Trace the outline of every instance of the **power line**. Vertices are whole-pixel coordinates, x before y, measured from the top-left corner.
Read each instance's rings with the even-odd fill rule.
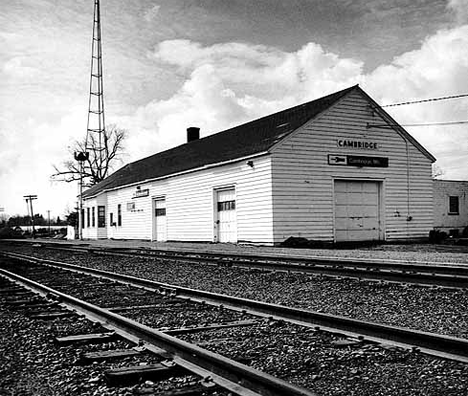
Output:
[[[368,123],[366,127],[367,127],[367,129],[375,127],[382,128],[389,127],[387,128],[392,128],[393,126],[412,127],[438,126],[451,125],[468,124],[468,120],[463,120],[461,121],[437,122],[435,123],[426,123],[404,124],[372,124]]]
[[[400,124],[403,126],[438,126],[451,125],[468,124],[468,120],[464,120],[462,121],[456,121],[442,122],[430,123],[404,124]]]
[[[448,96],[431,98],[427,99],[413,101],[409,101],[397,103],[390,104],[381,106],[382,107],[392,107],[404,105],[414,104],[430,102],[438,101],[468,97],[468,93],[464,94],[454,95]]]

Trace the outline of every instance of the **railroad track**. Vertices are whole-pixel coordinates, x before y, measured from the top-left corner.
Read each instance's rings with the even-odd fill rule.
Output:
[[[152,329],[159,328],[158,334],[171,335],[190,342],[248,364],[267,358],[272,346],[268,342],[266,347],[267,353],[254,347],[246,352],[239,340],[254,339],[254,346],[275,337],[274,343],[293,345],[298,341],[302,350],[293,352],[294,359],[301,362],[297,371],[304,378],[291,378],[291,372],[286,372],[283,365],[273,371],[276,375],[310,388],[325,375],[321,372],[315,373],[318,364],[300,355],[312,348],[316,354],[318,349],[327,351],[325,361],[343,358],[343,348],[352,356],[364,356],[371,366],[376,356],[391,356],[399,362],[414,359],[419,355],[418,350],[441,357],[468,362],[468,340],[464,340],[389,326],[385,326],[300,310],[204,292],[88,268],[15,254],[8,256],[36,263],[32,266],[23,264],[10,267],[19,274],[13,276],[27,275],[50,285],[40,287],[43,292],[50,293],[71,302],[76,309],[76,301],[71,297],[64,296],[63,292],[50,290],[50,286],[78,295],[106,307],[108,312],[100,319],[115,325],[116,317],[126,316],[124,326],[137,317]],[[362,373],[362,362],[354,362],[346,359],[347,368],[353,378]],[[172,345],[168,347],[165,340],[156,342],[151,338],[155,346],[177,353]],[[283,389],[280,393],[268,393],[272,390],[261,390],[259,394],[296,394]],[[84,303],[86,310],[96,317],[96,308],[91,309]],[[138,334],[138,339],[148,339],[148,334],[144,332]],[[290,357],[275,351],[287,362]],[[52,280],[59,272],[65,278]],[[301,389],[297,392],[309,392],[297,394],[310,394],[309,390]],[[170,312],[169,319],[165,318],[164,312]],[[22,282],[29,282],[22,278],[17,278]],[[196,353],[192,348],[188,355]],[[332,369],[322,362],[326,369]],[[376,343],[385,343],[383,347]]]
[[[458,265],[418,263],[411,263],[396,261],[381,261],[357,259],[329,258],[304,258],[258,255],[247,255],[185,251],[172,251],[166,250],[111,247],[104,247],[48,242],[35,245],[55,250],[73,252],[86,252],[104,255],[118,255],[138,257],[150,257],[163,260],[196,263],[202,263],[210,265],[255,269],[267,271],[298,272],[331,276],[395,282],[456,288],[468,288],[468,266]]]
[[[145,378],[164,378],[191,374],[203,379],[197,383],[196,389],[189,389],[187,395],[210,394],[210,389],[214,384],[229,392],[215,394],[230,394],[251,396],[260,395],[315,395],[311,391],[294,385],[184,341],[174,338],[167,329],[163,332],[129,318],[128,312],[138,316],[146,309],[158,307],[163,310],[174,312],[174,300],[165,293],[161,293],[110,281],[106,281],[101,278],[46,266],[31,265],[31,261],[13,262],[3,260],[0,274],[5,278],[30,290],[25,292],[11,283],[0,291],[10,295],[9,303],[18,306],[32,307],[41,310],[32,316],[38,319],[63,318],[74,314],[64,310],[63,306],[90,319],[104,324],[107,329],[120,336],[139,345],[144,345],[145,349],[165,359],[160,363],[105,372],[110,386],[117,386],[128,382],[128,374],[138,379]],[[205,321],[230,315],[222,309],[205,309]],[[197,331],[197,326],[187,326],[185,319],[182,329],[177,321],[165,327],[173,327],[177,322],[177,334]],[[216,324],[206,328],[252,325],[244,320],[243,322]],[[61,343],[84,340],[84,335],[77,335],[56,340]],[[110,333],[88,334],[88,339],[99,337],[107,337]],[[138,300],[139,306],[122,306],[125,298],[133,303]],[[185,318],[190,318],[187,305],[195,305],[189,302],[180,310],[186,313]],[[126,353],[120,351],[106,354],[115,357],[120,353],[127,357],[133,350]],[[48,300],[36,297],[29,292],[39,293]],[[98,358],[95,354],[87,359],[92,361]],[[126,316],[114,312],[126,311]],[[167,392],[167,396],[180,394]],[[88,301],[98,302],[99,306]]]

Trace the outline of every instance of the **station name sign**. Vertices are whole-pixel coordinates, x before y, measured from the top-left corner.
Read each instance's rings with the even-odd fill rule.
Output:
[[[357,140],[343,139],[338,139],[337,142],[338,147],[347,148],[363,149],[372,150],[376,150],[378,149],[378,145],[376,142],[368,141]]]
[[[354,166],[361,167],[388,167],[388,157],[374,157],[364,156],[344,155],[340,155],[328,154],[328,164],[331,165]]]
[[[134,192],[133,197],[134,198],[146,197],[149,196],[149,189],[138,189]]]

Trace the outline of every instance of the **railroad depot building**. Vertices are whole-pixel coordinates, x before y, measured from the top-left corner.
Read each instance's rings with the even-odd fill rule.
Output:
[[[277,245],[292,236],[327,242],[386,240],[390,241],[426,238],[433,227],[433,183],[430,166],[436,159],[400,126],[357,85],[322,98],[267,116],[204,138],[198,138],[199,128],[188,128],[188,143],[126,165],[103,181],[84,192],[84,221],[83,238],[101,238],[215,242],[232,242]]]

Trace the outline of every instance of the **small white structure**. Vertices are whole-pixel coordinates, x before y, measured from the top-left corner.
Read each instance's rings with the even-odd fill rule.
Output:
[[[465,227],[468,227],[468,181],[434,180],[434,227],[436,230],[443,231],[449,234],[457,233],[461,234]]]
[[[357,85],[316,100],[198,140],[197,128],[188,128],[188,143],[127,165],[84,193],[84,237],[161,240],[228,242],[245,242],[271,245],[280,243],[291,236],[330,242],[388,240],[388,241],[426,238],[433,227],[433,210],[431,164],[436,160]]]
[[[67,232],[66,239],[68,240],[72,240],[76,239],[75,231],[75,227],[73,226],[68,225],[67,228]]]

